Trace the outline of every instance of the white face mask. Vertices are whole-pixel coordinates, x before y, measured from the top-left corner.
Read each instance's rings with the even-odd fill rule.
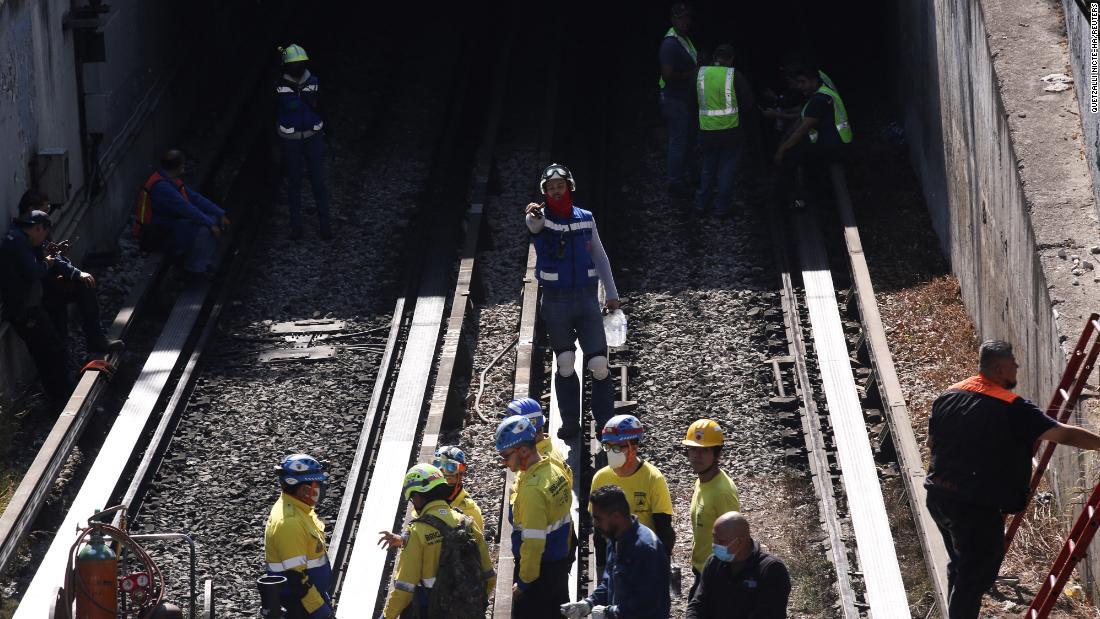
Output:
[[[621,452],[617,452],[611,451],[607,452],[608,464],[611,468],[616,469],[623,467],[626,463],[627,459],[627,454],[625,450]]]

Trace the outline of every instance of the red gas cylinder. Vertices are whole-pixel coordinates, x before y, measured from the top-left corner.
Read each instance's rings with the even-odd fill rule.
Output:
[[[76,619],[116,619],[118,608],[118,559],[101,535],[93,533],[76,558],[75,578],[76,598]]]

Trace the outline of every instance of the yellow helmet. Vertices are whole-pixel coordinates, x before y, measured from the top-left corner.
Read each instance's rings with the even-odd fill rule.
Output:
[[[718,423],[710,419],[699,419],[691,424],[687,430],[685,438],[682,442],[683,445],[691,447],[718,447],[723,445],[724,439],[724,435],[722,430]]]

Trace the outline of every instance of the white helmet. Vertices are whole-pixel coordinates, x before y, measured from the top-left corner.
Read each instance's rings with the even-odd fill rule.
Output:
[[[576,185],[572,174],[568,168],[561,164],[555,163],[551,163],[543,172],[540,179],[539,188],[540,193],[545,194],[546,192],[545,185],[548,180],[557,179],[563,179],[568,182],[570,191],[576,191]]]

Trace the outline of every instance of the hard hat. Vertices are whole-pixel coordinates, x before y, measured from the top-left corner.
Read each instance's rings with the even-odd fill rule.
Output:
[[[627,414],[613,416],[604,426],[601,435],[601,442],[620,442],[634,440],[640,440],[644,434],[644,429],[641,423],[635,416]]]
[[[275,472],[283,484],[293,486],[303,482],[308,483],[314,481],[326,482],[329,476],[324,472],[321,464],[314,458],[306,454],[299,453],[286,456],[280,464],[274,467]]]
[[[534,426],[527,418],[520,415],[513,415],[503,420],[498,427],[495,434],[495,446],[498,453],[524,442],[535,442],[537,433]]]
[[[404,478],[403,485],[403,494],[406,500],[410,500],[411,493],[426,493],[437,487],[447,483],[442,471],[433,465],[420,463],[409,469]]]
[[[576,191],[576,185],[572,174],[568,168],[561,164],[553,163],[543,170],[540,180],[539,187],[540,193],[546,194],[545,185],[548,180],[557,179],[564,179],[568,182],[570,191]]]
[[[300,45],[292,44],[284,48],[280,48],[283,64],[305,61],[310,60],[305,50]]]
[[[724,435],[722,430],[718,423],[710,419],[699,419],[691,424],[687,430],[685,438],[682,442],[683,445],[691,447],[717,447],[722,446],[724,439]]]
[[[465,453],[459,448],[455,446],[441,446],[435,452],[432,465],[440,469],[446,475],[452,475],[465,472],[467,467]]]
[[[525,417],[534,425],[537,432],[541,432],[546,424],[546,419],[541,404],[536,400],[529,397],[516,399],[507,405],[506,409],[503,414],[506,416],[515,415],[520,415]]]

